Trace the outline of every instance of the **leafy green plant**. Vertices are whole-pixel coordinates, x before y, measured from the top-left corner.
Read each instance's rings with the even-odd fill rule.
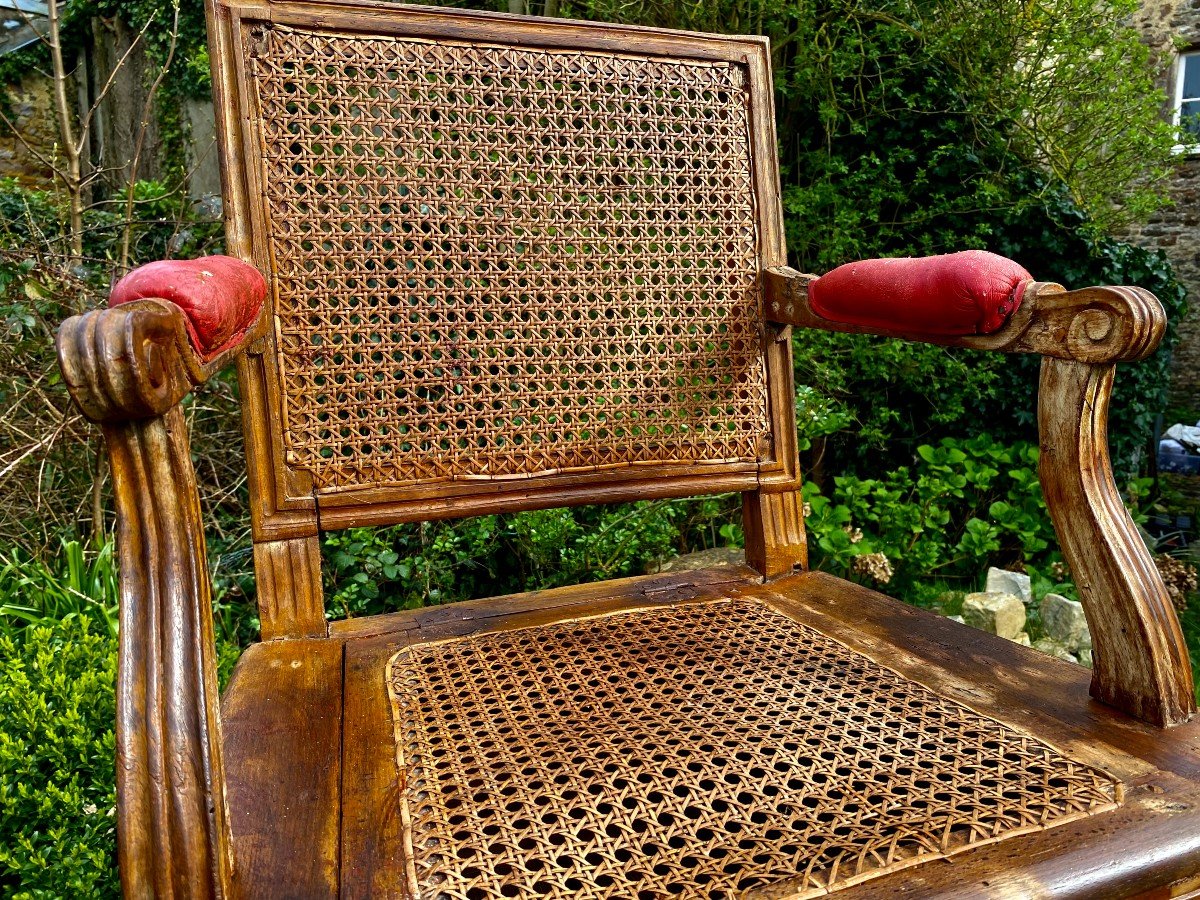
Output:
[[[524,565],[530,587],[546,587],[639,574],[652,562],[670,555],[680,536],[679,520],[688,502],[661,500],[608,507],[597,507],[581,510],[551,510],[516,514],[511,521],[514,549]]]
[[[1196,692],[1198,700],[1200,700],[1200,603],[1189,602],[1184,608],[1177,611],[1180,623],[1188,648],[1194,676],[1197,686]]]
[[[965,441],[946,438],[938,445],[919,445],[913,465],[900,467],[872,478],[844,475],[835,478],[833,492],[827,497],[814,482],[804,485],[804,498],[811,512],[807,519],[816,567],[861,580],[881,581],[859,558],[880,555],[888,561],[890,590],[903,597],[918,581],[934,579],[973,584],[988,565],[1025,566],[1036,562],[1047,567],[1061,560],[1036,473],[1037,449],[1026,442],[1006,445],[983,433]]]
[[[49,562],[28,557],[15,547],[8,555],[0,555],[0,633],[31,625],[79,619],[90,623],[97,632],[116,637],[118,625],[118,571],[112,543],[105,544],[96,552],[87,552],[78,540],[62,541],[59,554]]]
[[[334,617],[356,616],[498,594],[639,574],[674,553],[742,543],[738,498],[733,494],[706,497],[530,511],[510,515],[374,529],[363,528],[329,533],[324,537],[327,606]]]
[[[914,452],[917,444],[948,434],[960,437],[981,399],[994,394],[1000,367],[981,354],[957,354],[940,347],[865,336],[799,329],[794,332],[793,356],[798,395],[797,423],[803,452],[819,437],[829,437],[832,456],[825,466],[839,471],[868,461],[872,467],[899,465]]]
[[[491,583],[498,573],[495,555],[496,516],[455,522],[434,522],[375,529],[361,527],[328,534],[323,541],[330,614],[337,617],[366,615],[399,608],[414,608],[473,597],[479,583]]]
[[[119,624],[119,572],[115,543],[110,540],[94,551],[75,540],[64,540],[56,554],[46,559],[28,557],[18,547],[0,556],[0,633],[17,638],[33,625],[54,626],[62,622],[75,620],[86,621],[94,633],[117,637]],[[222,676],[228,675],[242,648],[257,638],[257,618],[249,616],[250,607],[243,601],[227,602],[224,598],[231,590],[232,579],[220,577],[219,557],[213,581],[215,633]]]
[[[6,447],[0,473],[0,539],[36,556],[54,551],[61,539],[79,537],[91,523],[92,540],[105,540],[106,465],[97,430],[77,413],[60,378],[53,337],[63,318],[101,304],[109,284],[111,260],[120,250],[126,220],[101,203],[85,210],[84,264],[66,269],[57,258],[65,233],[65,210],[56,194],[25,189],[10,178],[0,181],[0,251],[0,325],[6,329],[6,340],[0,343],[0,444]],[[245,474],[235,402],[236,384],[230,375],[211,380],[200,396],[185,401],[203,490],[221,497],[223,512],[233,519],[243,513],[236,485]],[[157,182],[141,181],[134,185],[136,219],[130,225],[131,248],[137,263],[164,256],[195,255],[219,248],[221,226],[192,209],[186,197]]]
[[[115,852],[114,691],[117,641],[80,616],[30,626],[17,637],[0,633],[0,893],[13,898],[116,897],[118,892]]]
[[[796,383],[802,386],[803,411],[819,410],[822,416],[797,415],[802,437],[826,435],[824,469],[838,470],[903,466],[920,444],[945,437],[968,439],[985,420],[992,435],[1006,442],[1035,440],[1040,357],[956,350],[877,337],[797,330],[793,340]],[[1120,365],[1115,381],[1109,432],[1113,465],[1121,479],[1128,480],[1146,468],[1156,418],[1165,406],[1172,343],[1187,309],[1186,293],[1162,253],[1087,235],[1083,214],[1062,196],[1054,204],[1008,214],[985,247],[1017,259],[1039,278],[1059,280],[1070,288],[1096,284],[1135,284],[1154,292],[1162,302],[1171,324],[1162,349],[1141,362]]]
[[[118,578],[113,542],[91,552],[76,541],[66,541],[50,560],[31,559],[14,549],[0,560],[0,895],[24,898],[117,896],[114,820],[115,795],[114,740]],[[216,651],[219,682],[223,687],[241,651],[235,637],[218,626]]]

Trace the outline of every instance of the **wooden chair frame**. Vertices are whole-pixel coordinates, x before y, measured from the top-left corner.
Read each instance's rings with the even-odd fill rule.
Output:
[[[804,539],[795,494],[799,481],[796,457],[790,348],[784,340],[769,340],[765,354],[774,440],[770,455],[756,462],[691,466],[643,466],[634,471],[577,472],[516,480],[463,481],[404,488],[382,487],[316,496],[307,474],[289,466],[281,444],[279,376],[268,342],[250,345],[238,365],[244,400],[256,566],[262,574],[259,588],[264,638],[323,634],[324,612],[316,572],[318,555],[317,528],[330,529],[589,503],[686,496],[728,490],[755,494],[745,503],[749,534],[762,537],[761,548],[752,538],[750,554],[777,575],[804,560]],[[477,37],[482,27],[497,41],[516,46],[568,48],[738,62],[747,66],[754,94],[762,99],[750,109],[762,260],[769,265],[785,264],[767,44],[764,39],[687,35],[642,28],[546,22],[413,6],[399,18],[387,4],[360,3],[337,5],[319,2],[278,4],[209,4],[209,14],[219,139],[225,166],[228,251],[270,271],[260,197],[264,188],[252,157],[259,142],[249,101],[239,86],[246,83],[245,51],[257,22],[300,28],[317,26],[435,40]],[[306,573],[298,583],[292,575]]]
[[[280,404],[270,303],[240,345],[205,363],[189,343],[182,311],[166,301],[145,300],[72,318],[59,331],[60,361],[71,393],[89,418],[102,424],[112,460],[121,574],[121,629],[118,683],[118,829],[122,880],[127,895],[229,896],[236,894],[204,539],[181,399],[220,369],[236,361],[242,389],[258,599],[264,641],[289,639],[310,650],[329,640],[321,590],[319,532],[328,529],[546,507],[730,491],[743,492],[748,564],[768,581],[807,568],[792,403],[790,332],[793,327],[864,331],[820,318],[807,305],[806,276],[786,268],[776,165],[768,49],[765,39],[696,36],[644,29],[544,21],[369,2],[208,1],[208,16],[225,190],[228,251],[271,272],[257,199],[264,189],[246,154],[257,138],[243,92],[246,43],[258,22],[415,36],[431,40],[471,40],[483,28],[510,43],[741,62],[752,72],[755,158],[758,183],[766,360],[774,445],[760,463],[548,475],[522,480],[459,482],[416,489],[385,487],[322,495],[287,459],[280,440]],[[1040,282],[1031,286],[1019,311],[998,334],[964,339],[900,333],[891,336],[990,351],[1036,353],[1044,357],[1039,398],[1040,474],[1052,517],[1084,604],[1095,647],[1091,692],[1096,699],[1158,727],[1185,723],[1196,711],[1187,650],[1166,590],[1116,491],[1107,454],[1106,423],[1115,363],[1143,358],[1158,345],[1166,323],[1162,308],[1150,294],[1132,287],[1071,290]]]

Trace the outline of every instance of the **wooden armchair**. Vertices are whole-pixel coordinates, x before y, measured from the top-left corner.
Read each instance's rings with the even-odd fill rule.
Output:
[[[123,887],[129,896],[683,897],[936,896],[1183,896],[1200,885],[1200,747],[1188,658],[1169,598],[1114,489],[1104,424],[1115,363],[1149,354],[1162,336],[1163,311],[1144,290],[1024,284],[1020,308],[992,335],[954,335],[888,318],[870,329],[925,341],[1045,356],[1039,405],[1043,485],[1095,639],[1090,694],[1087,671],[806,568],[788,337],[792,327],[863,330],[816,313],[808,277],[785,268],[767,42],[341,0],[211,0],[208,11],[230,252],[266,275],[265,287],[229,260],[170,270],[121,289],[120,304],[67,321],[59,336],[63,374],[82,410],[105,427],[115,484],[123,590],[118,705],[119,848]],[[319,535],[324,530],[543,507],[742,491],[748,565],[591,584],[329,624],[323,612]],[[203,534],[180,399],[235,359],[242,393],[262,641],[246,651],[218,701]]]

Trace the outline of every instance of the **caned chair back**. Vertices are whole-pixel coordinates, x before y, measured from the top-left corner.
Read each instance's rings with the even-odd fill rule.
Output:
[[[257,447],[256,491],[263,521],[284,521],[290,509],[316,509],[325,525],[424,518],[579,502],[756,488],[764,478],[792,476],[791,403],[787,353],[763,325],[761,284],[763,268],[783,262],[766,42],[388,5],[312,2],[218,7],[214,40],[231,249],[270,274],[275,332],[242,369],[250,439]]]

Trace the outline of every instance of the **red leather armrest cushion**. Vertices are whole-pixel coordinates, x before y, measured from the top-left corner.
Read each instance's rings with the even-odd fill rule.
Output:
[[[809,306],[821,317],[834,321],[905,333],[955,336],[992,333],[1000,329],[1021,303],[1024,289],[1034,279],[1025,269],[1013,261],[985,251],[968,251],[920,258],[873,259],[845,264],[808,283]]]
[[[168,300],[182,308],[191,341],[198,354],[206,361],[237,343],[256,319],[266,297],[266,281],[258,270],[242,261],[227,256],[216,255],[194,260],[174,260],[153,262],[133,270],[115,285],[109,296],[109,306],[150,298]]]

